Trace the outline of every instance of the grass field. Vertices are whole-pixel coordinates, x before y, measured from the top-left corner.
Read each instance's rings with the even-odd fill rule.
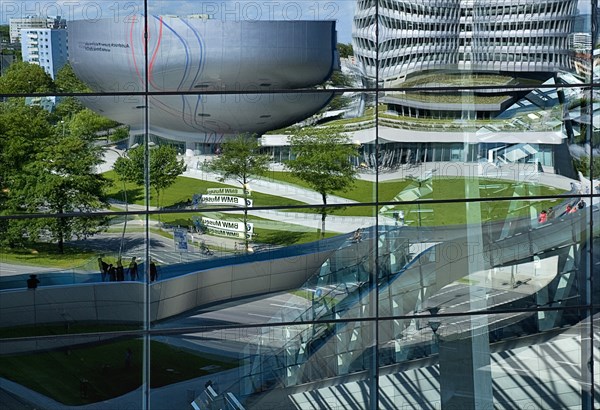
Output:
[[[0,261],[4,263],[41,266],[60,269],[67,269],[81,266],[87,263],[97,255],[94,252],[79,248],[65,245],[64,249],[64,253],[59,253],[57,245],[48,243],[35,243],[23,248],[10,249],[4,248],[0,249]]]
[[[67,405],[81,405],[106,400],[123,395],[138,388],[142,382],[143,341],[138,339],[130,339],[83,347],[57,350],[39,353],[9,356],[0,356],[0,376],[18,383]],[[150,346],[151,358],[151,387],[156,388],[239,366],[239,361],[224,357],[204,354],[199,355],[161,343],[153,341]],[[125,360],[127,349],[132,349],[131,363],[127,365]],[[82,382],[87,379],[86,392],[82,391]]]
[[[194,194],[205,193],[208,188],[231,188],[232,186],[215,182],[211,182],[187,177],[178,177],[175,183],[161,194],[160,202],[162,208],[174,208],[183,207],[189,204]],[[252,191],[251,198],[254,202],[254,206],[277,206],[302,205],[304,202],[297,201],[279,196],[266,194]],[[132,184],[126,183],[125,187],[128,202],[133,204],[144,205],[144,189]],[[122,186],[113,170],[102,174],[106,177],[114,182],[108,193],[108,197],[124,201]],[[151,194],[150,206],[157,206],[154,189]]]

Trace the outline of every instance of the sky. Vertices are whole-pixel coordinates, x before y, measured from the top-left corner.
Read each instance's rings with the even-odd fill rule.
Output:
[[[294,1],[284,0],[157,0],[148,0],[148,10],[150,14],[173,14],[177,15],[200,14],[212,14],[214,18],[228,20],[337,20],[338,42],[351,43],[351,31],[355,0],[298,0]],[[0,24],[7,24],[10,18],[18,18],[30,15],[49,16],[60,15],[68,21],[77,20],[96,20],[102,18],[122,20],[133,14],[142,14],[144,10],[143,0],[57,0],[53,1],[39,0],[0,0]]]

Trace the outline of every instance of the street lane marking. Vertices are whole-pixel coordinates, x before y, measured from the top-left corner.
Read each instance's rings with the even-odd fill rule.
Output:
[[[247,313],[248,315],[253,316],[262,317],[272,319],[277,319],[277,318],[270,316],[258,314],[251,313]]]
[[[271,306],[282,307],[290,309],[294,309],[304,311],[307,309],[305,308],[297,307],[293,306],[281,305],[283,304],[270,303]]]

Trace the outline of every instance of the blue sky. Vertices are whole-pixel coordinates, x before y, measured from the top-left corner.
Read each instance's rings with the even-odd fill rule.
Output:
[[[236,20],[337,20],[339,42],[351,42],[351,26],[355,0],[340,0],[336,1],[316,0],[281,1],[277,0],[241,0],[237,1],[229,0],[148,0],[148,9],[151,14],[174,14],[178,15],[197,14],[213,14],[217,19]],[[53,1],[39,0],[0,0],[0,23],[6,24],[11,17],[22,17],[28,15],[61,15],[68,20],[78,20],[87,19],[92,21],[101,18],[109,18],[117,20],[124,19],[132,13],[140,14],[143,10],[143,0],[57,0]]]

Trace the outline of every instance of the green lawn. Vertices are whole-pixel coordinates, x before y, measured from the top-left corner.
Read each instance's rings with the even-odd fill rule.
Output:
[[[122,395],[138,388],[142,382],[143,342],[138,339],[130,339],[77,348],[63,349],[40,353],[6,356],[0,356],[0,376],[18,383],[67,405],[81,405],[110,399]],[[200,355],[161,343],[153,341],[150,346],[151,358],[151,387],[156,388],[239,366],[239,362],[229,358],[204,354]],[[82,397],[81,386],[81,379],[88,380],[87,397]],[[131,365],[127,367],[125,361],[127,349],[131,349],[132,353]],[[209,365],[213,370],[205,370]]]
[[[511,217],[519,217],[529,215],[529,207],[525,206],[528,202],[526,197],[530,195],[541,196],[552,196],[562,194],[562,191],[553,187],[528,183],[516,184],[512,181],[484,178],[479,178],[477,182],[478,192],[472,195],[473,198],[512,198],[516,192],[522,199],[522,204],[511,210]],[[440,225],[463,224],[467,222],[467,203],[454,203],[427,204],[415,205],[404,205],[400,203],[390,211],[390,215],[393,210],[403,210],[407,221],[411,220],[412,224],[418,224],[418,215],[421,214],[421,225]],[[336,195],[360,202],[367,202],[374,201],[376,194],[381,202],[392,202],[401,191],[417,186],[409,180],[401,180],[380,182],[375,193],[375,183],[369,181],[357,180],[353,188],[346,192],[335,192]],[[421,198],[441,201],[465,198],[467,180],[463,178],[437,177],[432,180],[433,192]],[[484,202],[480,204],[482,220],[504,219],[509,211],[510,204],[513,200]],[[345,216],[363,216],[370,217],[375,216],[373,206],[349,206],[338,210],[334,210],[331,214]],[[308,185],[296,178],[288,172],[268,173],[271,178],[284,182],[308,188]],[[541,201],[535,201],[536,210],[546,209],[562,201],[549,199]],[[299,212],[316,212],[310,209],[293,210]]]
[[[208,188],[239,188],[241,187],[206,181],[185,177],[178,177],[175,183],[161,194],[161,206],[164,208],[174,208],[186,206],[191,200],[194,194],[205,193]],[[255,192],[252,193],[250,198],[254,201],[254,206],[279,206],[302,205],[302,202],[278,196]],[[114,171],[108,171],[102,175],[114,182],[108,193],[109,197],[124,201],[122,184],[118,179]],[[132,184],[126,183],[125,187],[128,202],[140,205],[144,205],[144,189]],[[154,190],[152,191],[151,206],[157,206]]]
[[[59,253],[57,245],[48,243],[33,243],[24,248],[18,248],[12,249],[4,248],[0,249],[0,261],[5,263],[16,264],[43,266],[51,268],[66,269],[80,267],[88,263],[91,259],[95,258],[97,253],[76,247],[65,245],[64,249],[64,253]]]

